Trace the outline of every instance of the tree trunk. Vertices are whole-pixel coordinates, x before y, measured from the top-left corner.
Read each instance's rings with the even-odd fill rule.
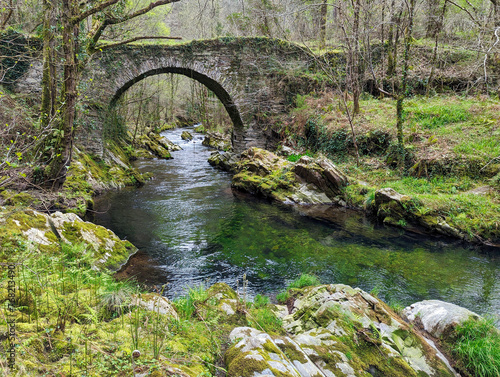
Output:
[[[326,35],[327,15],[327,11],[328,7],[327,0],[323,0],[320,10],[320,26],[319,45],[320,49],[324,49],[326,45]]]
[[[14,8],[13,4],[13,0],[9,0],[9,4],[1,10],[0,11],[0,30],[1,30],[5,29],[9,21],[13,14]]]
[[[78,25],[73,24],[72,19],[75,13],[73,0],[62,0],[62,23],[63,27],[62,34],[62,46],[64,61],[64,65],[63,84],[61,92],[61,118],[55,148],[55,155],[49,166],[49,174],[48,178],[53,182],[52,188],[57,190],[61,188],[66,178],[67,170],[70,164],[72,155],[74,128],[74,123],[76,112],[78,65],[76,55],[79,30]]]
[[[427,82],[426,95],[429,95],[435,70],[439,40],[439,37],[444,20],[444,18],[446,11],[447,1],[445,1],[440,15],[438,23],[436,24],[436,28],[437,28],[434,32],[435,43],[434,45],[433,54],[431,62],[431,71],[428,78]]]
[[[57,95],[56,80],[55,51],[55,40],[53,31],[56,23],[55,16],[56,10],[51,0],[44,0],[44,11],[43,34],[43,67],[42,88],[41,111],[41,123],[44,128],[48,126],[50,121],[56,113],[56,99]]]
[[[407,95],[407,83],[409,64],[409,56],[411,44],[413,24],[414,18],[415,0],[409,0],[408,18],[409,22],[404,39],[404,52],[403,63],[400,92],[397,98],[397,134],[399,154],[398,166],[402,169],[404,166],[405,158],[403,125],[404,121],[404,113],[403,102]]]
[[[440,0],[426,0],[427,4],[426,25],[426,38],[434,38],[436,34],[440,28],[440,19],[438,13]],[[446,5],[446,0],[445,3]]]
[[[500,24],[500,0],[491,0],[493,9],[494,22],[494,26],[499,28]]]
[[[360,7],[360,0],[354,0],[353,6],[354,5],[353,39],[353,51],[352,68],[353,76],[352,80],[353,90],[353,114],[358,114],[360,111],[359,99],[360,95],[360,79],[359,64],[360,60],[359,39],[359,29]]]

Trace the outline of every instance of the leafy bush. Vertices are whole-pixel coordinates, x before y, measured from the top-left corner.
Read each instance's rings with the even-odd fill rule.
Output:
[[[307,145],[314,151],[321,151],[329,155],[338,155],[342,156],[347,154],[349,146],[349,135],[346,130],[342,129],[331,132],[329,132],[319,119],[309,119],[305,126],[305,136],[307,141]]]

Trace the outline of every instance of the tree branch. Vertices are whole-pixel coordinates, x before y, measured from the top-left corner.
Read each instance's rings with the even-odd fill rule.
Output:
[[[180,40],[183,38],[179,37],[178,37],[156,36],[145,36],[141,37],[137,37],[133,38],[120,42],[104,45],[100,45],[95,48],[95,50],[97,50],[101,51],[113,48],[122,45],[130,43],[135,41],[149,39],[165,39]]]
[[[112,25],[124,22],[142,15],[146,13],[159,6],[166,5],[171,3],[175,3],[181,0],[159,0],[157,1],[149,4],[148,6],[141,9],[135,12],[120,18],[110,18],[105,20],[106,25]]]
[[[95,29],[95,31],[91,37],[91,42],[88,48],[92,51],[98,50],[95,46],[102,35],[104,31],[107,26],[122,23],[129,20],[137,17],[146,13],[159,6],[168,4],[180,1],[181,0],[160,0],[149,4],[148,6],[126,16],[120,18],[116,18],[110,17],[105,18],[101,25]],[[105,9],[105,7],[99,10]],[[171,38],[174,39],[179,39],[177,38]],[[129,43],[130,41],[125,42]],[[114,1],[116,0],[109,0]]]
[[[481,26],[480,22],[465,8],[463,7],[451,0],[446,0],[446,1],[455,6],[463,11],[467,13],[474,23],[475,23],[479,26]]]
[[[71,21],[71,23],[75,25],[82,21],[88,17],[107,8],[112,5],[116,4],[119,0],[109,0],[101,4],[82,13],[76,17],[74,17]]]

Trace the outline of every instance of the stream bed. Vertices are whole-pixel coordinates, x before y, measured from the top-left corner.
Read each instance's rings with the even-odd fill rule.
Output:
[[[140,172],[153,172],[154,178],[141,188],[129,188],[108,193],[96,199],[94,214],[91,220],[112,230],[119,236],[129,240],[141,250],[131,259],[123,274],[136,277],[139,282],[151,285],[167,284],[164,293],[171,298],[184,294],[189,286],[222,282],[241,289],[243,276],[248,280],[247,294],[251,296],[260,293],[272,295],[285,288],[287,284],[304,272],[316,274],[323,283],[343,283],[375,293],[387,303],[404,306],[425,299],[439,299],[463,306],[481,314],[491,314],[500,324],[500,256],[498,252],[465,247],[462,243],[453,240],[409,233],[370,222],[361,213],[323,207],[314,209],[321,219],[303,215],[312,209],[280,205],[239,193],[233,193],[230,186],[231,176],[210,166],[207,161],[212,150],[201,145],[204,136],[196,134],[192,141],[184,141],[179,137],[184,128],[161,133],[182,147],[182,151],[173,152],[173,160],[142,160],[135,163]]]

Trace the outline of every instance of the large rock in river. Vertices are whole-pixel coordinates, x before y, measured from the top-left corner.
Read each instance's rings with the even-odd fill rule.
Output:
[[[183,131],[181,135],[181,137],[184,141],[185,140],[189,141],[193,139],[193,135],[189,132],[187,131]]]
[[[330,161],[323,157],[316,159],[304,156],[295,163],[286,160],[269,151],[257,148],[251,148],[241,154],[241,159],[236,169],[232,184],[235,188],[286,203],[315,204],[338,202],[344,201],[342,191],[348,182],[347,177]]]
[[[225,151],[232,151],[232,145],[230,136],[215,132],[207,132],[207,133],[202,143],[202,145],[214,148],[218,150]]]
[[[330,377],[355,376],[414,377],[434,376],[439,377],[456,376],[444,357],[435,347],[431,341],[424,338],[394,313],[386,304],[360,289],[355,289],[345,285],[324,285],[292,291],[292,298],[288,301],[289,314],[282,317],[283,325],[289,336],[279,336],[267,334],[251,328],[235,328],[229,337],[237,343],[227,351],[225,357],[229,376],[325,376]]]
[[[237,164],[239,160],[236,153],[228,152],[224,152],[216,151],[211,154],[208,160],[209,164],[215,167],[224,171],[235,173],[237,172],[238,165]]]

